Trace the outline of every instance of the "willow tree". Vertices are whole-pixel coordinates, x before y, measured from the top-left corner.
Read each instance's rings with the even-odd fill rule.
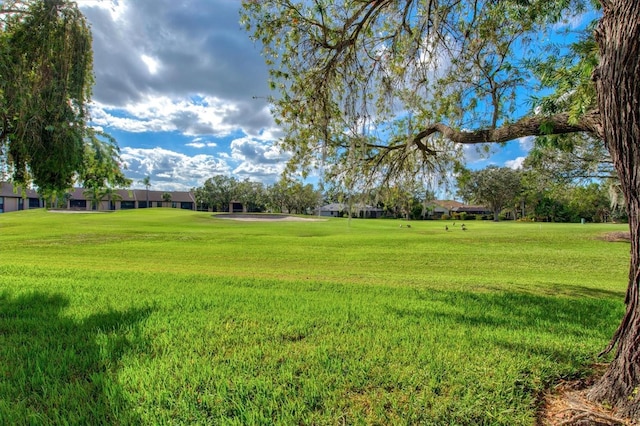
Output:
[[[31,181],[44,191],[67,188],[72,184],[74,175],[82,169],[85,139],[87,135],[88,103],[93,85],[91,34],[86,20],[74,2],[65,0],[13,0],[0,3],[0,49],[2,57],[0,64],[0,157],[7,162],[15,180],[19,182]]]
[[[76,179],[84,188],[93,190],[93,194],[100,193],[104,195],[110,194],[112,189],[129,187],[132,183],[131,179],[126,178],[122,169],[120,150],[115,139],[106,133],[88,127],[85,134],[84,145],[83,162],[77,174]]]
[[[500,143],[528,136],[583,132],[605,141],[626,198],[631,234],[631,259],[626,312],[606,351],[617,350],[605,376],[591,389],[591,399],[610,401],[627,414],[640,415],[640,308],[638,290],[640,282],[639,208],[640,202],[640,2],[633,0],[335,0],[244,0],[243,22],[263,48],[272,78],[274,112],[286,132],[284,147],[294,153],[292,162],[307,168],[322,160],[332,164],[347,164],[346,168],[368,176],[386,176],[403,173],[446,171],[457,160],[464,145]],[[592,16],[595,61],[587,61],[568,46],[542,47],[537,42],[559,27],[555,24],[581,17]],[[558,81],[554,108],[521,109],[525,96],[535,91],[536,74],[525,65],[535,63],[529,59],[544,54],[555,59],[539,61],[558,75],[573,75]],[[556,42],[570,41],[572,37],[561,37]]]

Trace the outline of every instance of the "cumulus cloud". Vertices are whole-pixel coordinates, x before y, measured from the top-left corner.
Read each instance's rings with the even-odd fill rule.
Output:
[[[238,127],[232,123],[224,123],[224,117],[230,111],[234,110],[234,106],[226,104],[223,100],[207,97],[198,100],[190,99],[175,100],[165,96],[146,96],[139,98],[136,103],[124,105],[116,109],[94,101],[92,111],[92,121],[97,125],[110,127],[130,132],[144,132],[177,131],[189,136],[204,135],[210,135],[221,137],[228,135]]]
[[[526,157],[517,157],[517,158],[513,160],[509,160],[505,162],[505,167],[507,167],[515,170],[522,169],[524,161],[525,161]]]
[[[238,165],[233,172],[246,177],[261,178],[261,180],[275,181],[283,171],[286,163],[290,157],[287,153],[282,152],[278,145],[274,143],[266,143],[265,141],[249,137],[235,139],[231,143],[231,158],[236,161]]]
[[[288,156],[280,150],[278,146],[274,144],[265,144],[264,142],[253,139],[253,138],[246,137],[244,138],[236,139],[231,142],[231,152],[233,158],[243,161],[247,161],[260,164],[273,164],[280,163],[287,160]]]
[[[208,155],[202,155],[188,156],[184,154],[160,148],[148,149],[124,147],[120,155],[126,168],[126,175],[134,181],[134,187],[141,185],[137,181],[149,175],[155,189],[162,190],[187,190],[192,187],[202,185],[206,179],[218,174],[229,174],[231,166],[223,159]]]
[[[193,148],[200,149],[207,147],[212,148],[218,147],[217,146],[217,144],[213,142],[202,142],[198,140],[193,140],[195,141],[185,144],[185,145]]]
[[[191,143],[187,143],[186,146],[189,146],[195,148],[203,148],[207,145],[201,142],[193,142]]]
[[[171,0],[125,0],[113,2],[80,1],[80,6],[91,24],[94,42],[94,68],[96,79],[94,98],[101,107],[122,109],[141,120],[136,121],[138,128],[147,125],[153,130],[159,126],[148,115],[157,111],[159,119],[167,120],[168,101],[182,100],[196,95],[213,101],[196,106],[177,102],[168,123],[190,134],[224,133],[230,128],[243,128],[250,135],[273,124],[264,99],[260,98],[267,90],[267,74],[266,67],[254,44],[238,23],[239,0],[185,0],[178,2]],[[130,122],[114,120],[114,125],[127,126]],[[179,107],[185,110],[181,115],[174,110]],[[158,109],[154,110],[148,104],[159,104]]]
[[[159,148],[148,149],[126,147],[122,149],[121,157],[126,168],[126,175],[134,181],[133,187],[141,187],[140,181],[146,176],[150,176],[155,190],[185,190],[202,185],[204,181],[216,175],[233,175],[240,179],[258,180],[267,183],[272,183],[278,180],[289,157],[286,153],[282,153],[277,146],[249,138],[241,138],[233,141],[231,145],[231,154],[223,153],[212,155],[200,154],[192,156],[170,150]],[[190,145],[205,144],[201,142],[195,142]]]

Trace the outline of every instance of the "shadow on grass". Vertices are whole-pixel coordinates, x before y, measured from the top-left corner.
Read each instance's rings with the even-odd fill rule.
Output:
[[[137,327],[151,312],[150,308],[108,312],[93,315],[82,320],[65,317],[63,311],[70,303],[64,295],[38,292],[13,297],[6,292],[0,295],[0,424],[139,424],[141,420],[136,418],[123,394],[116,376],[120,360],[133,347],[141,344]]]
[[[386,310],[398,317],[432,318],[437,321],[450,324],[454,327],[466,328],[490,335],[495,344],[513,352],[549,357],[559,362],[576,365],[591,361],[583,359],[576,359],[576,350],[571,346],[571,342],[584,340],[601,341],[604,349],[624,313],[623,299],[619,297],[611,297],[614,292],[588,292],[590,297],[575,297],[540,295],[523,292],[459,292],[433,291],[428,295],[417,295],[418,303],[403,307],[387,305]]]
[[[608,298],[617,299],[621,301],[623,300],[627,289],[615,290],[609,290],[590,287],[577,285],[563,284],[555,288],[547,287],[542,289],[538,289],[537,291],[546,295],[555,296],[582,297],[601,298]]]

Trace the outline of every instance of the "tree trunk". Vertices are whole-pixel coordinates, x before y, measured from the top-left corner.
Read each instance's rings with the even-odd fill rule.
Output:
[[[589,396],[593,400],[606,401],[615,406],[621,414],[640,419],[640,304],[638,288],[640,284],[640,247],[638,239],[640,235],[640,132],[640,2],[636,0],[603,0],[603,16],[595,35],[600,48],[601,62],[594,75],[602,124],[602,134],[615,166],[625,197],[628,211],[631,240],[631,257],[625,314],[605,353],[610,351],[617,345],[615,356],[604,375],[590,391]]]
[[[492,206],[493,212],[493,221],[498,222],[499,222],[499,215],[502,209],[502,206],[494,205]]]

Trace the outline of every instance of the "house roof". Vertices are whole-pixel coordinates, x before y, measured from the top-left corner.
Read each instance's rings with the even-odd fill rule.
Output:
[[[4,197],[13,198],[22,198],[23,194],[22,193],[22,186],[15,186],[9,182],[0,182],[0,196]],[[26,198],[40,198],[39,194],[35,190],[27,189],[26,192]]]
[[[171,196],[171,202],[190,202],[195,203],[195,199],[192,193],[187,191],[150,191],[148,193],[148,200],[151,202],[164,202],[163,195],[168,192]],[[115,191],[120,197],[121,201],[147,201],[147,191],[144,189],[129,190],[125,189],[119,189]],[[21,186],[17,186],[15,192],[13,183],[5,182],[0,182],[0,196],[5,197],[22,198]],[[71,199],[78,200],[86,200],[89,198],[85,194],[86,188],[75,187],[70,190]],[[40,196],[35,190],[27,189],[26,193],[28,198],[40,198]],[[106,195],[103,200],[107,199]]]
[[[492,210],[484,206],[478,205],[462,205],[464,206],[457,207],[451,210],[457,212],[478,213],[482,213],[489,212]]]
[[[191,202],[196,203],[192,193],[183,191],[149,191],[148,193],[148,198],[149,202],[164,202],[163,195],[168,192],[171,196],[171,202]],[[115,191],[121,197],[121,201],[147,201],[147,191],[143,189],[125,190],[127,189],[120,189]],[[70,192],[72,199],[80,200],[87,199],[85,193],[86,189],[82,188],[73,188]]]
[[[344,210],[346,206],[344,204],[338,203],[332,203],[320,207],[321,212],[322,211],[340,211]]]
[[[438,205],[448,210],[451,210],[457,207],[461,207],[465,205],[464,204],[460,202],[453,200],[433,200],[429,203],[432,203],[436,205]]]
[[[85,194],[86,188],[77,188],[77,187],[68,192],[71,194],[71,199],[76,200],[84,200],[88,199]],[[133,201],[135,200],[133,192],[134,191],[128,190],[119,189],[115,191],[120,197],[120,201]],[[106,195],[103,200],[107,199]]]
[[[148,190],[148,200],[151,202],[163,202],[164,200],[163,195],[168,192],[171,196],[171,202],[195,202],[195,198],[191,192],[181,191],[158,191]],[[147,189],[137,189],[132,191],[136,200],[141,201],[147,201]]]
[[[343,211],[348,209],[349,207],[348,205],[341,203],[333,203],[320,207],[320,211]],[[359,210],[370,211],[382,211],[385,209],[378,208],[373,206],[361,204],[354,204],[354,207]]]

